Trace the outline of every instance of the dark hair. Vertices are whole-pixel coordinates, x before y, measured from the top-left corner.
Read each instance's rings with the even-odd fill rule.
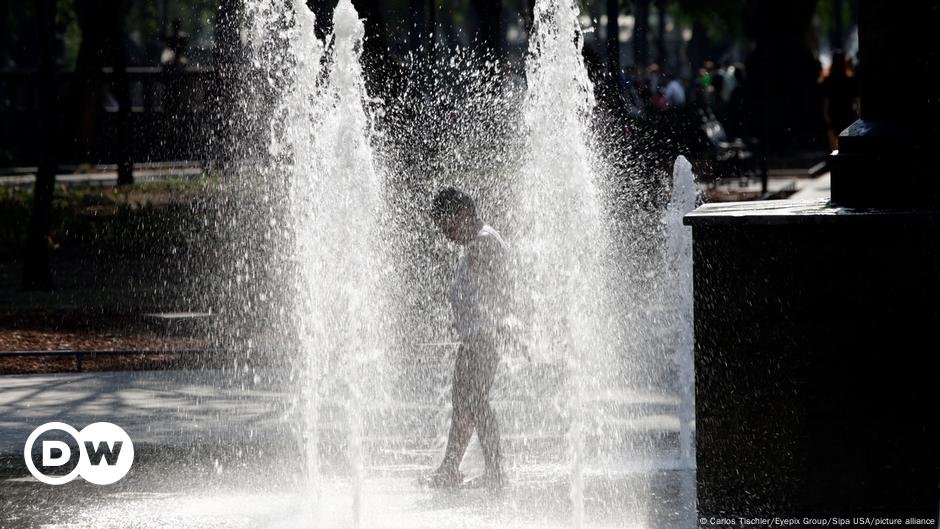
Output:
[[[455,215],[458,211],[466,209],[473,215],[476,215],[475,204],[473,200],[470,196],[455,188],[448,187],[441,190],[433,199],[430,213],[432,218],[436,220],[446,216]]]

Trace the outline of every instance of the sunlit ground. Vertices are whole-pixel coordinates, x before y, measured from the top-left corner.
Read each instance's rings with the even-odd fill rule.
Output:
[[[320,501],[315,503],[311,495],[289,490],[256,493],[236,488],[223,490],[165,491],[107,491],[79,485],[56,491],[31,483],[5,484],[4,501],[18,498],[20,502],[6,502],[8,527],[171,528],[243,528],[354,527],[352,497],[348,483],[327,480],[322,483]],[[507,488],[498,493],[480,489],[437,491],[418,486],[413,478],[375,478],[365,482],[360,526],[372,528],[433,528],[568,527],[572,526],[568,484],[562,476],[517,474]],[[613,477],[594,476],[587,480],[586,521],[589,527],[688,527],[690,512],[681,505],[684,486],[689,486],[694,477],[690,471],[660,471]]]
[[[217,372],[155,372],[6,376],[0,404],[0,527],[22,529],[37,527],[140,528],[341,528],[357,526],[351,482],[345,467],[345,439],[341,436],[325,437],[320,448],[322,474],[318,496],[305,485],[300,443],[292,436],[285,395],[269,388],[246,387],[239,380],[222,380]],[[513,421],[515,403],[495,402],[505,412],[504,442],[509,483],[501,492],[472,488],[449,491],[430,490],[419,483],[440,457],[440,430],[433,405],[396,405],[381,416],[396,428],[363,440],[368,452],[358,526],[365,528],[455,528],[571,527],[570,471],[562,429],[549,430],[550,418],[540,418],[542,436],[535,435],[530,426]],[[691,528],[694,517],[694,471],[683,469],[676,456],[676,398],[670,394],[638,391],[616,396],[617,405],[637,410],[629,420],[621,420],[608,457],[592,459],[584,469],[585,525],[591,527]],[[31,428],[54,419],[80,426],[99,420],[110,420],[125,427],[135,442],[136,460],[129,474],[117,484],[101,487],[78,480],[62,486],[44,485],[31,477],[22,462],[22,446]],[[470,476],[482,471],[482,456],[474,440],[462,468]]]

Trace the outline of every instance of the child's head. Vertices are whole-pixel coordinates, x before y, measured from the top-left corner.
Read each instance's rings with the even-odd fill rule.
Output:
[[[435,197],[432,203],[430,214],[435,223],[448,239],[457,243],[465,243],[473,237],[475,229],[478,223],[476,213],[475,204],[470,196],[455,188],[449,187],[440,191]]]

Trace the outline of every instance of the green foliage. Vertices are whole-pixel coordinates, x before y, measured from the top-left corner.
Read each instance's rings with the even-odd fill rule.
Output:
[[[62,67],[66,70],[70,70],[74,69],[76,63],[81,42],[81,32],[75,11],[73,0],[57,0],[56,23],[57,32],[61,33],[63,46],[62,53]]]
[[[743,35],[743,21],[747,0],[676,0],[670,7],[671,15],[684,25],[690,26],[694,22],[698,22],[704,25],[709,35],[719,38],[724,41],[739,40]]]
[[[137,2],[129,13],[126,25],[128,32],[139,31],[142,36],[148,37],[160,38],[161,24],[161,17],[160,10],[157,1],[149,1]]]
[[[816,8],[816,16],[819,23],[819,29],[822,35],[826,35],[836,28],[837,17],[841,19],[843,30],[847,33],[851,24],[858,22],[853,19],[853,14],[850,1],[842,0],[818,0]]]

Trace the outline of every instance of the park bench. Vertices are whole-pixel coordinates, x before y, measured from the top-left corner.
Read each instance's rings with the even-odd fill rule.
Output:
[[[743,187],[754,178],[759,178],[760,174],[758,159],[754,151],[757,144],[757,139],[730,138],[722,123],[708,110],[698,110],[699,125],[696,129],[698,133],[698,142],[701,147],[700,154],[703,164],[707,169],[697,176],[697,180],[713,184],[721,179],[738,179]]]

